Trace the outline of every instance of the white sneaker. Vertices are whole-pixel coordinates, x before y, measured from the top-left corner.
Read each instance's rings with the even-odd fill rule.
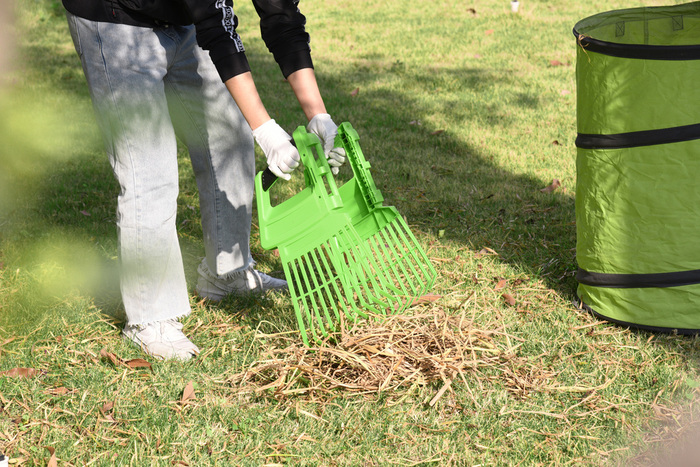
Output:
[[[186,361],[199,354],[199,348],[187,338],[182,331],[183,325],[175,319],[169,319],[143,325],[126,325],[122,331],[124,338],[132,341],[138,345],[143,351],[149,355],[165,359],[175,359]]]
[[[255,262],[251,262],[247,269],[228,274],[224,276],[217,276],[209,269],[204,259],[198,268],[199,278],[196,288],[198,295],[213,301],[220,301],[228,294],[238,295],[261,294],[270,291],[278,291],[285,292],[289,290],[285,280],[274,278],[254,269]]]

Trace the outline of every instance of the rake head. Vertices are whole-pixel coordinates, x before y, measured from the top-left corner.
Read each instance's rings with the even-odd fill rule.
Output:
[[[255,179],[262,246],[267,249],[278,248],[289,287],[291,297],[304,343],[309,346],[309,333],[315,342],[338,330],[341,320],[354,321],[371,313],[380,315],[400,312],[413,302],[414,298],[423,295],[434,283],[436,273],[425,253],[394,206],[380,206],[383,199],[369,173],[369,163],[364,159],[357,143],[357,133],[345,122],[339,129],[339,142],[344,146],[355,176],[338,189],[317,138],[300,127],[293,134],[305,168],[306,189],[273,208],[269,201],[269,193],[263,188],[261,172]]]

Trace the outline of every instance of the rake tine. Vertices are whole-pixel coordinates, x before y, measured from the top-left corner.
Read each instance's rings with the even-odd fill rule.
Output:
[[[385,247],[391,251],[386,255],[395,258],[395,262],[401,270],[402,276],[404,279],[403,284],[407,285],[409,290],[404,289],[407,295],[415,294],[417,290],[420,286],[415,283],[418,277],[414,268],[411,267],[411,263],[405,261],[406,257],[407,249],[404,244],[400,243],[394,234],[393,228],[394,221],[385,227],[378,235],[384,240],[383,245],[388,245],[391,247]],[[397,248],[401,248],[402,251],[398,252]]]
[[[352,236],[353,231],[343,231],[340,235],[335,238],[337,247],[336,254],[333,259],[338,263],[338,267],[348,272],[341,275],[344,285],[348,291],[348,299],[353,305],[353,313],[365,318],[367,314],[363,312],[355,305],[354,297],[357,296],[363,308],[367,308],[373,311],[376,311],[364,297],[364,272],[361,261],[357,261],[357,254],[355,250],[360,247],[357,243],[347,239],[348,235]],[[353,321],[357,316],[349,316]]]
[[[311,257],[317,272],[322,275],[323,281],[318,287],[318,293],[323,304],[330,304],[335,317],[331,317],[328,312],[328,307],[324,305],[323,308],[324,314],[331,330],[335,330],[334,323],[338,321],[340,317],[331,287],[334,287],[337,295],[338,291],[335,282],[335,274],[332,268],[328,266],[327,262],[323,261],[323,266],[319,263],[318,258],[325,258],[322,248],[311,251]]]
[[[410,271],[409,277],[425,277],[425,273],[419,261],[406,261],[401,264],[406,264]],[[393,238],[395,242],[399,242],[405,245],[407,244],[408,240],[401,230],[397,229],[396,225],[392,225],[386,232],[389,236]],[[412,287],[414,294],[423,292],[425,286],[423,286]],[[409,250],[408,258],[410,259],[412,255]],[[401,239],[398,238],[400,235]],[[420,272],[417,270],[420,269]]]
[[[385,308],[390,308],[391,304],[386,301],[395,301],[395,293],[399,291],[392,283],[390,279],[390,275],[386,273],[386,268],[382,265],[384,264],[377,249],[373,247],[371,241],[363,241],[360,239],[358,243],[358,248],[361,252],[360,265],[364,265],[367,273],[367,279],[371,284],[375,294],[371,295],[371,299]]]
[[[379,275],[375,274],[379,267],[370,248],[355,234],[354,242],[348,242],[352,245],[350,249],[353,253],[348,265],[357,272],[356,277],[356,281],[364,294],[360,294],[363,298],[366,293],[366,300],[363,304],[376,313],[385,314],[384,309],[390,307],[386,300],[379,297],[383,294],[386,299],[392,300],[394,296],[383,291],[385,287],[385,279]],[[376,304],[379,308],[374,307],[370,303]]]
[[[296,285],[298,285],[296,268],[292,267],[292,263],[297,260],[294,259],[283,263],[283,267],[285,275],[288,279],[288,284],[291,298],[294,308],[303,342],[307,347],[309,344],[307,333],[307,327],[305,321],[305,314],[302,312],[303,304],[298,293]]]
[[[404,244],[411,244],[417,247],[409,250],[410,254],[414,258],[416,263],[421,270],[423,277],[428,281],[426,285],[428,288],[432,286],[436,277],[436,273],[427,256],[424,251],[420,246],[417,240],[408,227],[403,219],[399,215],[398,220],[398,228],[396,229],[404,242]]]
[[[394,250],[387,247],[388,243],[384,237],[384,228],[367,240],[372,244],[377,252],[384,260],[383,262],[385,270],[390,270],[392,276],[395,280],[393,281],[392,288],[396,293],[404,295],[407,294],[405,281],[408,280],[406,272]],[[396,265],[402,269],[400,273],[396,269]],[[392,256],[396,256],[396,261],[391,260]],[[400,289],[395,286],[398,285]]]
[[[300,257],[304,259],[304,261],[301,265],[301,270],[304,284],[306,285],[306,290],[305,297],[307,297],[306,303],[308,302],[307,306],[309,309],[309,318],[310,328],[315,338],[317,327],[320,327],[321,333],[325,336],[328,334],[323,325],[323,320],[317,303],[313,294],[315,293],[315,288],[311,286],[311,281],[309,278],[309,272],[306,266],[306,253]]]

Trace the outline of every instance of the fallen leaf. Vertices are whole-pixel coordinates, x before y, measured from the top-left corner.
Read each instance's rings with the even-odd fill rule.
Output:
[[[552,143],[552,145],[556,146],[560,146],[561,144],[558,140],[554,140]]]
[[[178,460],[180,461],[172,461],[171,465],[177,465],[187,466],[191,465],[182,460]]]
[[[556,179],[553,179],[552,183],[548,186],[538,191],[545,193],[550,193],[554,191],[559,188],[561,184],[560,180]]]
[[[484,256],[494,255],[498,255],[498,253],[494,250],[490,248],[486,247],[475,254],[475,258],[480,258]]]
[[[112,413],[111,413],[114,407],[114,402],[110,401],[103,404],[99,409],[100,413],[101,413],[103,418],[101,421],[106,422],[112,423],[116,423],[116,421]]]
[[[496,31],[493,29],[489,29],[484,32],[485,35],[491,35]]]
[[[83,210],[82,211],[81,209],[80,214],[81,214],[88,217],[92,215],[87,211]]]
[[[560,93],[563,97],[564,96],[571,94],[571,91],[569,90],[561,90]]]
[[[477,12],[475,8],[471,8],[471,7],[466,9],[466,12],[472,14],[474,16],[478,15],[477,14]]]
[[[55,448],[51,446],[45,446],[45,450],[46,448],[48,450],[50,454],[50,458],[47,464],[47,467],[57,467],[57,460],[55,452]]]
[[[562,66],[565,64],[557,60],[550,60],[550,65],[555,67],[558,66]]]
[[[504,279],[500,279],[494,288],[495,291],[502,289],[507,285],[507,281]]]
[[[413,302],[412,305],[425,304],[432,303],[440,299],[442,295],[432,294],[427,294],[420,297]]]
[[[11,377],[30,378],[40,375],[41,371],[36,369],[30,368],[12,368],[14,369],[7,370],[0,373],[2,375]]]
[[[108,359],[116,366],[117,366],[123,363],[123,360],[112,353],[103,348],[102,350],[101,348],[100,354],[102,358]]]
[[[350,94],[352,97],[356,97],[359,93],[359,88],[360,87],[356,88],[352,91],[351,90]]]
[[[182,403],[195,398],[195,394],[193,382],[189,381],[186,385],[183,391],[180,401]]]
[[[444,132],[446,130],[442,129],[438,129],[440,130],[436,130],[430,133],[432,135],[438,135]]]
[[[133,369],[142,368],[147,368],[152,371],[153,371],[151,363],[143,359],[139,358],[133,359],[126,361],[119,357],[113,353],[108,351],[104,347],[100,352],[101,358],[110,360],[113,365],[117,366],[124,365],[128,367]]]
[[[54,388],[50,388],[45,391],[45,393],[58,396],[65,395],[71,392],[72,391],[67,388],[62,386],[63,387]]]
[[[125,362],[126,365],[131,368],[147,368],[152,371],[152,364],[149,362],[143,359],[137,358],[138,359],[133,359]]]
[[[515,299],[511,294],[505,293],[502,296],[502,297],[508,305],[513,306],[516,304],[516,300]]]

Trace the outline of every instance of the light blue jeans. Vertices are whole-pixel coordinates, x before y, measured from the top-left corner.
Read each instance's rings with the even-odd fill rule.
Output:
[[[71,35],[82,64],[111,165],[120,185],[117,222],[121,268],[120,279],[122,298],[129,325],[139,325],[190,314],[190,307],[176,225],[178,188],[177,136],[188,148],[198,187],[206,258],[210,270],[222,275],[246,268],[251,261],[249,243],[255,167],[254,146],[251,130],[221,80],[207,53],[196,45],[194,27],[171,26],[153,29],[90,21],[67,14]]]

